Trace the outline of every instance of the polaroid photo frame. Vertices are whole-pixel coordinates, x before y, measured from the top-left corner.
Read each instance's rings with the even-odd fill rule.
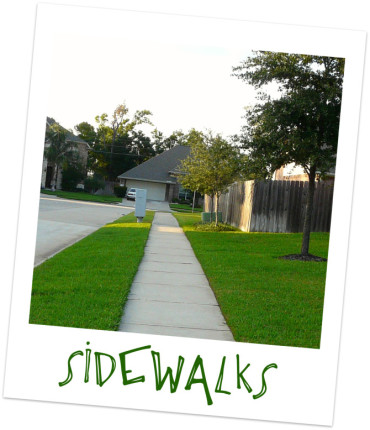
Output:
[[[244,21],[118,10],[40,4],[38,8],[34,50],[21,198],[4,393],[5,397],[104,406],[324,425],[332,425],[348,241],[365,43],[364,32],[248,22]],[[75,39],[82,40],[122,40],[122,47],[125,43],[191,46],[201,51],[206,47],[236,51],[253,50],[294,53],[345,58],[345,68],[325,294],[320,348],[316,349],[132,333],[29,324],[29,316],[39,203],[40,180],[50,93],[53,89],[53,58],[56,45]],[[168,366],[175,370],[183,358],[182,374],[177,387],[171,391],[168,379],[162,387],[158,387],[158,362],[159,356],[163,374]],[[88,73],[90,65],[72,64]],[[244,384],[241,373],[248,374],[248,385]],[[117,104],[125,96],[117,95]],[[106,83],[96,82],[97,89]],[[247,386],[254,387],[250,393]]]

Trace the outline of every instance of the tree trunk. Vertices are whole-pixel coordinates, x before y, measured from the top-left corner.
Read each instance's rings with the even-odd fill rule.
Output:
[[[211,205],[210,210],[211,208],[210,213],[210,222],[212,222],[213,206],[214,195],[212,195],[211,198]]]
[[[218,224],[218,195],[216,192],[215,198],[216,196],[215,211],[215,223],[217,227]]]
[[[316,166],[312,166],[309,173],[309,184],[307,200],[303,230],[303,236],[302,243],[301,254],[307,256],[309,252],[309,246],[310,238],[311,226],[313,207],[313,200],[315,189]]]
[[[56,163],[54,166],[52,178],[51,185],[51,190],[54,191],[56,190],[57,174],[58,169],[58,165]]]
[[[111,147],[110,154],[110,159],[108,171],[108,179],[109,181],[113,181],[116,179],[114,178],[113,177],[113,171],[112,173],[113,168],[112,163],[113,165],[113,157],[116,134],[116,131],[113,132]]]

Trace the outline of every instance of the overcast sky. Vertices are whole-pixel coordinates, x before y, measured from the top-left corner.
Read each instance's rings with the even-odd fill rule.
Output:
[[[111,115],[117,105],[125,102],[129,109],[129,117],[137,110],[148,109],[153,113],[152,121],[156,127],[166,135],[179,128],[185,132],[193,127],[200,130],[210,129],[226,136],[238,133],[243,122],[244,107],[252,104],[255,100],[255,91],[239,79],[231,76],[233,66],[236,66],[252,52],[247,49],[244,51],[213,47],[136,42],[115,38],[96,38],[76,35],[56,39],[52,56],[51,81],[49,95],[48,114],[66,128],[71,129],[80,122],[86,121],[95,126],[95,116],[104,113]]]

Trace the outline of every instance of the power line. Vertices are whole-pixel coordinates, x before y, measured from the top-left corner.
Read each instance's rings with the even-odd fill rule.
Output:
[[[117,153],[113,152],[113,153],[106,151],[100,151],[92,149],[88,150],[97,153],[117,155],[121,155],[135,157],[146,157],[147,155],[134,154],[130,153]]]

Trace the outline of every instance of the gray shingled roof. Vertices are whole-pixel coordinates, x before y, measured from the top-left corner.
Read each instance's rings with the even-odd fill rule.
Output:
[[[166,183],[168,182],[173,183],[177,183],[176,179],[170,174],[179,173],[179,167],[180,161],[188,157],[190,153],[190,147],[188,146],[177,145],[170,149],[129,170],[121,174],[118,178],[127,179],[145,180],[148,181]]]
[[[72,133],[63,127],[58,123],[65,132],[66,132],[67,140],[72,141],[76,143],[83,143],[89,146],[89,145],[87,142],[76,136]],[[49,126],[58,122],[53,119],[54,118],[47,117],[46,124],[47,122],[47,126]]]

